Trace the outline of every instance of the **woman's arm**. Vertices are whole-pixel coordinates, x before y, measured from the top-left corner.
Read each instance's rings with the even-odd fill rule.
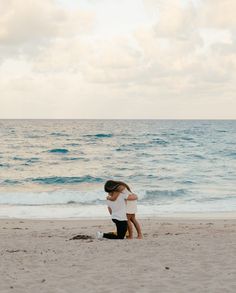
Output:
[[[139,197],[135,194],[130,194],[127,199],[128,200],[137,200],[138,198]]]
[[[107,200],[114,201],[117,199],[120,194],[120,192],[115,192],[111,195],[108,195],[107,198]],[[138,198],[138,196],[127,190],[127,191],[125,192],[130,193],[126,199],[127,200],[137,200]]]
[[[111,216],[112,213],[112,210],[109,206],[108,209],[109,212]]]

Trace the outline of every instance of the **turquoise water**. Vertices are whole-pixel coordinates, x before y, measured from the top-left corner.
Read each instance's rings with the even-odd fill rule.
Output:
[[[107,179],[115,179],[127,182],[139,197],[139,215],[160,215],[178,213],[205,212],[236,212],[236,121],[136,120],[0,120],[0,217],[103,217],[107,215],[103,185]]]

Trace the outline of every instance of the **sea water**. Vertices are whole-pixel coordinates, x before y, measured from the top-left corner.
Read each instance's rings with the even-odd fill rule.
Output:
[[[123,181],[129,184],[132,191],[138,195],[138,212],[140,216],[159,216],[195,213],[236,212],[236,121],[191,120],[0,120],[0,217],[35,218],[103,218],[108,217],[106,206],[106,195],[104,191],[104,184],[106,180],[111,179]]]

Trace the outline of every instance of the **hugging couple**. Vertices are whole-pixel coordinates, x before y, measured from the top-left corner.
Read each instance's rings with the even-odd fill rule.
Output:
[[[132,225],[134,225],[136,229],[137,233],[137,239],[142,239],[143,238],[140,225],[136,219],[135,214],[137,211],[137,195],[134,194],[126,183],[119,181],[108,180],[104,186],[104,190],[108,193],[107,200],[108,209],[112,219],[116,226],[117,231],[116,233],[112,232],[108,233],[97,232],[97,238],[99,239],[103,238],[112,239],[124,239],[128,229],[128,234],[127,238],[132,240],[133,236],[133,229]]]

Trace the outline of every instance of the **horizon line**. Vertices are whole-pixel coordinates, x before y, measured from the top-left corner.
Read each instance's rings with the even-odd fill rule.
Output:
[[[229,121],[236,120],[236,118],[0,118],[0,120],[164,120],[162,121],[170,120],[175,121],[179,120],[194,121],[198,120],[213,121]]]

